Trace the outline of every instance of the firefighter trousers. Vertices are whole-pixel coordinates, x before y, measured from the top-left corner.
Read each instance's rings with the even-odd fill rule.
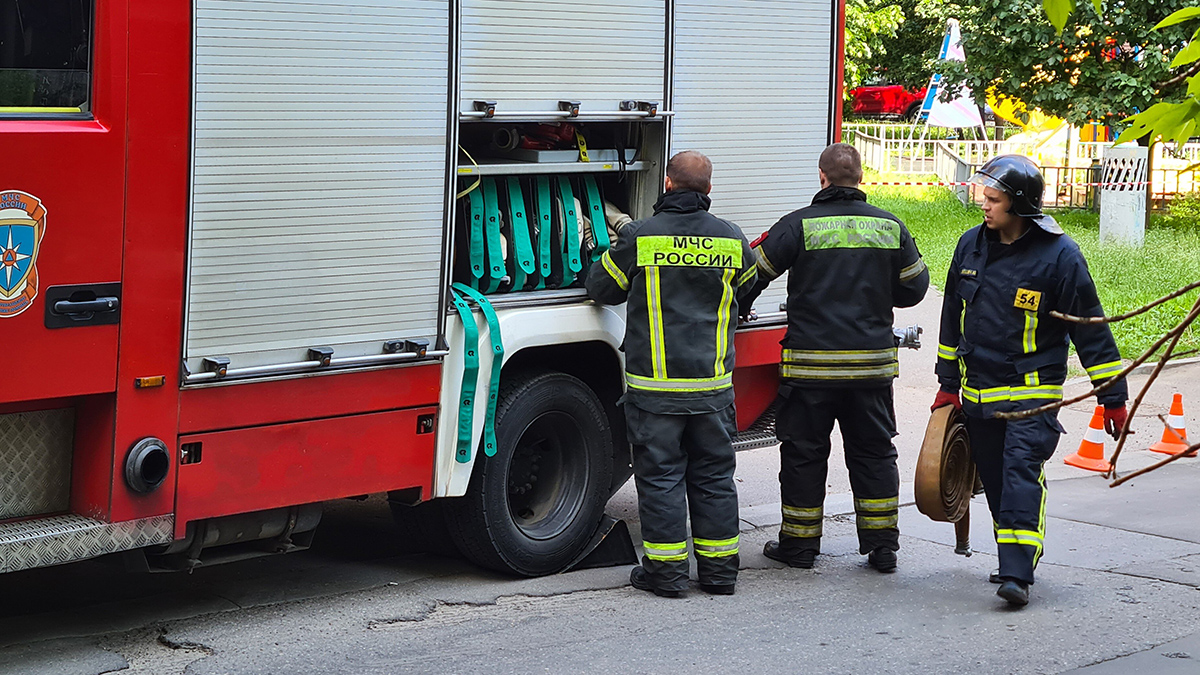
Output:
[[[1043,551],[1045,531],[1046,482],[1043,465],[1055,452],[1062,430],[1055,411],[1027,419],[1004,420],[966,416],[972,456],[977,467],[992,517],[999,558],[999,576],[1034,583],[1034,571]]]
[[[820,551],[827,472],[831,446],[830,435],[836,420],[843,438],[844,452],[854,498],[860,552],[866,554],[877,548],[899,549],[898,511],[899,505],[899,479],[896,450],[891,439],[896,435],[892,386],[837,388],[783,387],[776,422],[777,437],[780,441],[781,464],[780,479],[783,517],[780,534],[780,551],[791,559],[804,550]]]
[[[739,565],[738,546],[739,534],[738,501],[734,481],[735,457],[731,437],[736,431],[736,414],[733,404],[717,412],[694,414],[654,414],[626,402],[625,409],[628,436],[633,446],[633,464],[644,548],[643,566],[654,586],[666,590],[684,590],[688,585],[689,569],[687,542],[689,512],[699,580],[702,584],[731,585],[735,583]]]

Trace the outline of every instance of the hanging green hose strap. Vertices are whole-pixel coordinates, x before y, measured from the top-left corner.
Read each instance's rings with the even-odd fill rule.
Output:
[[[490,457],[495,455],[497,448],[495,432],[495,416],[498,399],[498,393],[504,353],[499,320],[494,308],[484,295],[478,291],[460,283],[455,283],[452,287],[453,291],[461,292],[475,301],[483,313],[488,324],[493,358],[486,413],[483,434],[483,449],[486,456]],[[460,453],[463,440],[462,430],[465,423],[467,430],[467,442],[469,446],[473,415],[468,414],[466,407],[460,407],[459,433]],[[474,380],[477,379],[478,363],[472,377],[472,397],[475,392]],[[469,321],[474,329],[474,319],[472,315]],[[478,347],[478,333],[476,329],[475,340]],[[466,389],[466,375],[464,375],[464,393]],[[462,297],[455,293],[457,299],[462,301]]]
[[[513,254],[515,254],[515,275],[512,290],[517,291],[523,290],[527,278],[535,274],[536,270],[536,264],[530,236],[530,228],[527,216],[524,195],[518,177],[507,177],[507,193],[509,208],[509,222],[511,227]]]
[[[591,224],[594,246],[590,256],[592,262],[596,262],[611,247],[606,223],[604,207],[600,194],[598,185],[594,176],[587,175],[582,178],[586,200],[586,207]]]
[[[557,183],[559,194],[563,207],[565,222],[563,236],[564,278],[561,286],[569,286],[583,269],[580,258],[580,232],[578,218],[576,211],[574,193],[568,178],[564,176],[557,176]]]
[[[478,340],[479,336],[477,326],[472,311],[462,295],[452,289],[452,302],[463,324],[464,338],[464,365],[460,396],[456,451],[455,458],[458,463],[468,463],[471,459],[472,451],[473,414],[479,367]],[[461,284],[454,284],[455,287],[467,287]]]
[[[544,288],[552,273],[553,240],[552,235],[553,222],[552,213],[552,199],[549,176],[538,176],[535,181],[539,251],[538,258],[540,278],[537,288]]]
[[[467,196],[470,218],[468,236],[468,241],[470,261],[470,281],[473,286],[479,287],[485,274],[484,221],[484,198],[479,189],[471,191]]]
[[[501,236],[501,216],[495,178],[484,178],[482,188],[484,195],[487,255],[489,272],[485,293],[492,293],[497,290],[506,275],[504,256],[504,249]]]

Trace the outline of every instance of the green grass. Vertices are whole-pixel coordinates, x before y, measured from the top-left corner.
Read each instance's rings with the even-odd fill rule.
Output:
[[[1133,310],[1200,278],[1200,200],[1182,200],[1171,213],[1153,215],[1143,248],[1098,244],[1099,214],[1080,210],[1060,210],[1053,214],[1063,228],[1079,245],[1087,260],[1106,313],[1113,315]],[[916,240],[931,271],[933,283],[940,289],[944,286],[948,266],[959,237],[968,229],[982,222],[982,211],[974,206],[963,206],[950,190],[939,187],[868,187],[867,191],[871,203],[894,213],[904,221]],[[1135,358],[1184,317],[1197,297],[1195,291],[1140,316],[1112,326],[1122,357]],[[1182,339],[1178,351],[1200,349],[1200,326],[1194,324]],[[865,180],[898,181],[937,180],[932,177],[893,176],[875,174]]]

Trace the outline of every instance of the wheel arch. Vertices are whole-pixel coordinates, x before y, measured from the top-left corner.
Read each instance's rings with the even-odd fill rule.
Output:
[[[622,387],[623,360],[619,350],[624,337],[625,322],[623,308],[580,303],[572,305],[506,309],[498,311],[500,330],[505,351],[501,379],[529,368],[553,369],[573,375],[588,384],[603,402],[615,429],[619,426],[622,439],[624,435],[623,419],[613,412]],[[433,498],[460,496],[466,493],[478,448],[486,411],[486,405],[475,405],[471,462],[460,463],[455,459],[459,403],[462,382],[464,345],[461,321],[453,320],[447,324],[447,341],[450,353],[443,362]],[[483,347],[480,351],[480,366],[476,397],[483,402],[488,394],[492,364],[491,351]],[[481,346],[489,343],[490,331],[481,314],[475,312]],[[614,482],[619,486],[629,474],[614,466]]]
[[[631,457],[626,449],[624,416],[616,403],[624,391],[622,361],[619,351],[611,345],[601,341],[545,345],[523,349],[505,362],[501,376],[502,380],[520,373],[536,371],[559,371],[573,376],[584,382],[599,398],[609,419],[612,428],[613,464],[613,477],[610,494],[620,488],[632,473]]]

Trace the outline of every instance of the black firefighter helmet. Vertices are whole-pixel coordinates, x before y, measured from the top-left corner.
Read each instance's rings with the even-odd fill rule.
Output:
[[[1000,190],[1009,196],[1011,200],[1010,212],[1018,216],[1029,218],[1042,229],[1052,234],[1062,234],[1063,230],[1052,217],[1043,213],[1041,208],[1045,183],[1043,177],[1035,163],[1026,156],[1010,154],[995,157],[986,162],[971,178],[970,182]]]

